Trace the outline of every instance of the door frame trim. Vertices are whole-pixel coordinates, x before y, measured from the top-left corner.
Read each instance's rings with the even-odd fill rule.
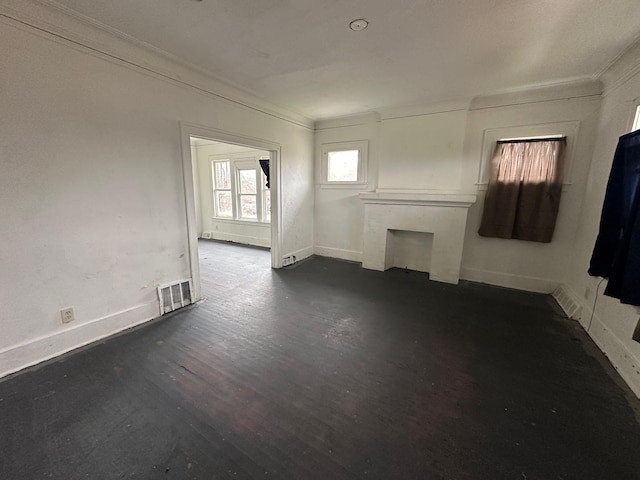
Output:
[[[270,155],[271,223],[271,268],[282,268],[282,216],[281,173],[280,163],[281,153],[281,145],[271,141],[186,122],[180,122],[180,133],[182,153],[182,165],[185,200],[187,237],[189,248],[189,264],[195,299],[198,300],[202,299],[200,276],[196,212],[195,205],[195,192],[193,178],[193,159],[191,155],[191,148],[190,137],[197,137],[209,140],[269,151]]]

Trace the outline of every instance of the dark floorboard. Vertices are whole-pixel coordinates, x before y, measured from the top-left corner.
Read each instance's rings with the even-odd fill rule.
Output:
[[[468,283],[455,286],[428,281],[428,275],[394,269],[383,273],[363,270],[359,265],[316,257],[279,271],[270,270],[268,251],[202,240],[201,251],[204,303],[0,382],[0,478],[12,480],[45,478],[74,479],[400,479],[622,480],[640,478],[640,404],[576,323],[562,318],[551,297]]]

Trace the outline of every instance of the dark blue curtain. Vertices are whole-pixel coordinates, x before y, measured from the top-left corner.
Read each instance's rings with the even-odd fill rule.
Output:
[[[599,276],[609,279],[604,294],[618,299],[625,304],[640,306],[640,130],[620,137],[615,153],[606,191],[601,217],[599,230],[592,256],[588,273],[593,276]]]

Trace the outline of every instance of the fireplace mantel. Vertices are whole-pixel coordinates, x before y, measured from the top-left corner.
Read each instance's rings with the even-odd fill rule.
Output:
[[[468,208],[476,202],[476,195],[462,194],[427,193],[375,191],[359,193],[359,197],[365,205],[363,260],[362,264],[364,268],[382,271],[392,267],[390,260],[391,256],[387,249],[387,239],[389,232],[393,230],[427,233],[433,233],[433,243],[431,252],[424,252],[431,255],[430,279],[447,283],[457,284],[459,279]]]
[[[476,195],[463,194],[425,193],[393,192],[376,191],[374,192],[361,192],[358,197],[366,204],[403,205],[437,206],[444,207],[461,207],[468,208],[476,202]]]

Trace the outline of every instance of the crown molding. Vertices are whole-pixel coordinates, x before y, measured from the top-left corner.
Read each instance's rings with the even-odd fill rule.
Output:
[[[412,117],[424,116],[436,114],[458,112],[462,111],[466,112],[469,108],[470,99],[462,98],[428,104],[382,108],[379,111],[382,121],[401,119]]]
[[[231,84],[218,76],[190,64],[164,51],[143,42],[101,23],[63,7],[52,0],[3,0],[0,4],[0,18],[18,23],[22,27],[71,47],[82,49],[88,53],[170,82],[208,94],[228,103],[235,104],[312,130],[314,125],[311,119],[268,102],[254,93]]]
[[[380,122],[380,115],[376,112],[367,112],[359,114],[351,115],[332,118],[324,119],[316,121],[315,126],[316,131],[329,129],[375,124]]]
[[[636,41],[621,53],[615,60],[611,62],[607,69],[602,73],[601,78],[604,84],[605,96],[615,90],[633,77],[640,73],[640,41]]]
[[[602,84],[598,79],[588,78],[583,78],[570,82],[525,88],[488,95],[475,97],[471,102],[469,110],[479,110],[483,109],[549,101],[562,100],[587,97],[600,96],[603,90]]]

